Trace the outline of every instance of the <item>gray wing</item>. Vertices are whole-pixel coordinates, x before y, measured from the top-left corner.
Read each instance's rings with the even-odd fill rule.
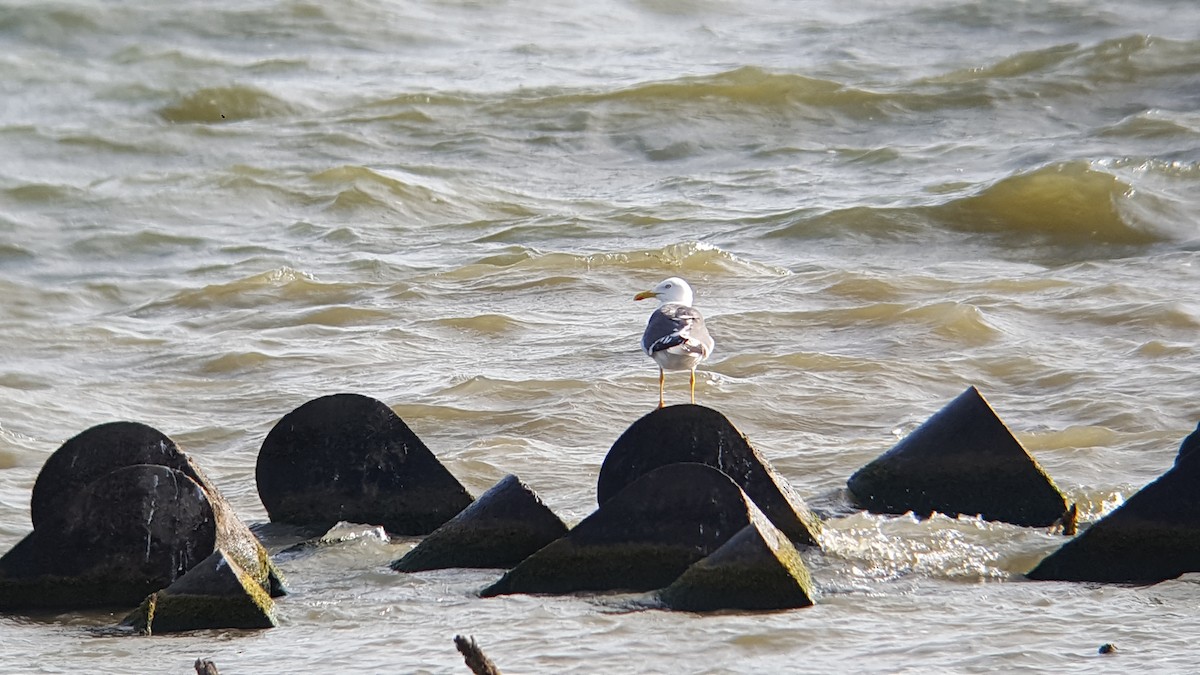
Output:
[[[699,352],[705,357],[713,350],[714,342],[707,330],[702,316],[695,308],[677,304],[665,304],[652,313],[642,339],[642,345],[644,352],[651,356],[656,352],[682,345],[686,350]]]

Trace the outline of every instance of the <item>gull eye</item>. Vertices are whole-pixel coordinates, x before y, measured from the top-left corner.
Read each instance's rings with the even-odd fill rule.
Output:
[[[667,284],[663,287],[666,288],[672,288],[672,284]]]

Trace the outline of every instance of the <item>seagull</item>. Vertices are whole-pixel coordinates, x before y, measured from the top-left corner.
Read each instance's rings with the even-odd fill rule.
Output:
[[[690,370],[691,402],[695,404],[695,368],[713,351],[714,343],[707,330],[701,315],[693,306],[693,290],[682,278],[672,277],[659,283],[654,289],[638,293],[633,299],[638,300],[657,298],[661,304],[651,315],[641,341],[643,351],[657,363],[660,371],[659,384],[659,408],[664,407],[664,393],[665,370]]]

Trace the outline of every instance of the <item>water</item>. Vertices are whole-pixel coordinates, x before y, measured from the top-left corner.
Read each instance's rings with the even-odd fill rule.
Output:
[[[1169,467],[1179,442],[1195,425],[1200,231],[1200,9],[1192,2],[753,2],[662,0],[553,6],[529,2],[265,1],[178,3],[5,0],[0,8],[0,551],[29,532],[29,494],[41,463],[66,439],[95,424],[126,418],[153,425],[183,444],[249,524],[267,520],[252,481],[257,447],[280,416],[320,394],[355,391],[389,403],[475,495],[515,472],[570,523],[591,513],[599,464],[618,433],[655,405],[655,368],[636,348],[649,308],[631,296],[672,274],[692,281],[718,347],[698,380],[698,400],[727,414],[813,506],[835,512],[847,477],[970,385],[975,385],[1091,522]],[[881,517],[850,513],[828,521],[824,554],[808,554],[819,603],[806,611],[708,616],[630,610],[629,596],[476,599],[495,574],[473,570],[398,576],[385,567],[415,543],[367,536],[283,563],[296,592],[280,602],[282,627],[264,632],[213,631],[176,637],[117,638],[94,635],[120,611],[0,617],[0,672],[189,672],[195,657],[212,657],[224,672],[466,672],[451,637],[471,633],[505,672],[771,672],[1192,671],[1196,581],[1189,577],[1147,588],[1021,582],[1020,576],[1061,543],[1060,536],[970,519]],[[686,377],[668,378],[668,401],[686,401]]]

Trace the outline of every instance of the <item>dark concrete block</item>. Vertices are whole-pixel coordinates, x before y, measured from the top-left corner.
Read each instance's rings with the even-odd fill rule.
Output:
[[[1037,462],[1027,453],[975,387],[970,387],[888,451],[853,474],[847,482],[851,495],[860,506],[874,513],[904,514],[910,511],[923,518],[937,512],[951,516],[968,515],[1025,526],[1046,527],[1062,517],[1067,510],[1065,497]]]
[[[1183,441],[1173,467],[1128,499],[1125,503],[1043,560],[1026,576],[1035,580],[1148,584],[1175,578],[1185,573],[1200,571],[1200,454],[1200,426]]]
[[[168,585],[213,551],[217,534],[216,518],[203,489],[189,477],[169,467],[146,465],[124,466],[92,482],[74,498],[76,516],[71,520],[57,517],[46,521],[0,560],[0,609],[55,607],[83,608],[110,605],[135,605],[148,594]]]
[[[448,522],[437,529],[391,566],[395,570],[405,572],[450,568],[511,568],[546,545],[566,534],[567,528],[530,488],[513,475],[508,475]]]
[[[611,448],[602,465],[597,486],[598,502],[602,505],[635,480],[656,468],[673,463],[694,462],[717,468],[732,478],[784,534],[798,544],[817,546],[820,529],[820,519],[808,509],[805,503],[723,414],[699,405],[685,404],[658,409],[639,419],[622,434]]]
[[[484,597],[515,593],[560,594],[573,592],[618,590],[641,591],[661,588],[671,583],[689,566],[718,548],[749,523],[757,507],[727,475],[704,464],[678,463],[653,469],[607,501],[563,537],[540,549],[482,592]]]
[[[34,484],[31,500],[31,519],[35,529],[44,521],[57,516],[69,520],[75,516],[62,512],[72,497],[97,478],[122,467],[140,464],[164,466],[179,471],[198,483],[204,482],[195,468],[174,441],[156,429],[137,422],[118,421],[94,426],[68,440],[46,460]]]
[[[221,546],[269,592],[283,594],[283,580],[262,546],[191,459],[171,439],[149,426],[128,421],[94,426],[64,443],[46,462],[35,483],[31,502],[34,531],[0,560],[0,608],[87,607],[110,605],[135,605],[148,594],[165,587]]]
[[[660,593],[660,599],[667,608],[684,611],[705,612],[724,610],[776,610],[806,607],[813,604],[813,593],[810,575],[799,553],[789,540],[765,518],[756,519],[713,553],[689,567],[678,579]]]
[[[220,548],[168,587],[149,596],[121,622],[144,634],[176,632],[216,628],[269,628],[277,625],[274,602],[259,583]]]
[[[272,521],[304,526],[315,531],[325,531],[340,521],[380,525],[391,533],[405,535],[426,535],[445,523],[471,503],[471,496],[392,410],[376,399],[354,394],[336,394],[312,400],[284,416],[267,435],[257,458],[256,477],[259,495]]]

